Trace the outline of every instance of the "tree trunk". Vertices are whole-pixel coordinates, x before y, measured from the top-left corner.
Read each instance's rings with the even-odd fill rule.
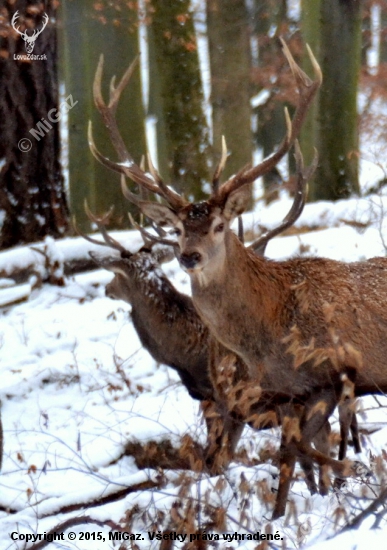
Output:
[[[287,8],[286,1],[282,0],[273,4],[272,0],[255,0],[254,5],[254,15],[253,19],[254,31],[258,39],[258,70],[266,71],[271,66],[275,66],[278,56],[283,56],[277,37],[284,35],[284,27],[287,23]],[[276,99],[275,94],[271,93],[269,100],[257,108],[258,124],[256,137],[258,146],[262,149],[264,158],[271,154],[281,142],[286,132],[286,126],[284,114],[285,103]],[[279,196],[275,188],[278,184],[282,183],[281,175],[276,166],[263,176],[263,181],[267,203]],[[271,35],[275,28],[275,38]]]
[[[155,126],[155,136],[157,152],[156,164],[160,174],[168,177],[172,177],[170,170],[170,160],[169,155],[172,155],[172,151],[168,148],[167,137],[167,130],[161,81],[159,70],[159,65],[157,61],[157,47],[154,34],[153,26],[149,25],[147,28],[148,43],[149,79],[149,102],[147,116],[153,119]]]
[[[150,12],[155,55],[158,71],[165,124],[165,149],[169,162],[169,170],[168,179],[178,191],[193,195],[197,199],[204,198],[203,185],[209,181],[208,153],[209,144],[207,128],[203,108],[203,96],[196,40],[189,0],[150,0]]]
[[[253,139],[251,128],[251,108],[250,104],[251,90],[250,72],[251,68],[250,39],[250,32],[245,2],[238,0],[207,0],[207,17],[211,72],[211,99],[213,124],[214,146],[215,150],[220,152],[222,135],[225,136],[229,155],[224,173],[225,179],[252,161]]]
[[[320,159],[310,196],[311,200],[335,200],[348,197],[352,192],[359,193],[358,170],[358,143],[357,92],[361,52],[361,0],[324,0],[321,4],[321,41],[320,60],[324,81],[320,90],[318,115],[319,119],[319,133],[317,143]]]
[[[118,160],[100,116],[94,104],[92,88],[94,76],[100,55],[104,54],[104,67],[102,89],[104,97],[107,103],[110,79],[115,76],[118,81],[138,53],[138,22],[136,9],[117,5],[104,7],[99,11],[95,11],[88,0],[64,0],[62,4],[63,43],[62,50],[62,72],[65,80],[66,94],[71,93],[78,101],[77,108],[69,112],[69,180],[71,213],[76,216],[77,224],[83,231],[90,230],[90,223],[84,212],[84,201],[87,197],[91,210],[100,214],[114,205],[114,209],[109,226],[118,228],[128,226],[127,210],[137,213],[137,209],[123,199],[120,186],[120,177],[103,166],[93,158],[88,146],[87,131],[89,120],[93,122],[93,135],[97,146],[104,156]],[[137,67],[127,88],[123,91],[117,111],[118,126],[128,149],[135,161],[139,163],[146,150],[145,140],[144,111],[142,102],[140,72]]]
[[[383,0],[380,4],[380,11],[381,9],[380,18],[380,41],[379,56],[379,60],[380,64],[387,64],[387,1]]]
[[[46,236],[62,237],[68,229],[68,212],[60,163],[60,140],[58,120],[65,107],[58,111],[57,50],[56,30],[53,22],[56,17],[55,2],[47,2],[45,10],[49,18],[47,25],[44,29],[44,4],[31,5],[27,0],[9,1],[3,2],[2,13],[6,22],[0,35],[0,206],[2,217],[0,248],[5,248],[42,239]],[[27,44],[11,25],[11,20],[18,9],[17,26],[22,33],[26,28],[30,38],[35,30],[42,30],[35,40],[32,55],[43,57],[28,59],[26,51]]]
[[[322,0],[302,0],[301,6],[302,12],[301,31],[304,45],[308,44],[316,58],[320,60],[320,13]],[[309,109],[307,116],[303,124],[300,138],[300,142],[305,164],[309,165],[312,161],[314,157],[317,137],[318,133],[318,99],[319,95],[317,95]],[[305,72],[309,75],[313,75],[313,69],[305,45],[302,65]],[[308,185],[313,185],[311,180]]]

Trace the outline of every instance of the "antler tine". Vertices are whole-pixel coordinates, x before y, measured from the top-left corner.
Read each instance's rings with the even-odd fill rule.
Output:
[[[135,194],[130,191],[126,184],[125,177],[124,175],[121,175],[121,187],[122,193],[127,200],[128,200],[140,208],[141,208],[142,203],[146,202],[142,200],[139,196]]]
[[[286,154],[297,137],[299,133],[309,107],[314,97],[322,82],[322,74],[319,65],[309,47],[307,49],[314,71],[314,80],[311,80],[302,69],[298,66],[283,39],[280,38],[283,50],[292,71],[299,93],[299,99],[297,107],[291,122],[286,109],[285,114],[287,129],[286,134],[282,142],[277,151],[265,159],[258,165],[248,170],[241,170],[222,185],[219,190],[218,195],[220,201],[224,201],[229,194],[236,189],[246,184],[251,183],[256,179],[266,173],[281,160],[282,157]]]
[[[213,194],[217,194],[219,187],[219,179],[221,174],[224,169],[227,159],[227,148],[225,136],[222,136],[222,148],[221,157],[214,174],[212,184]]]
[[[139,231],[144,241],[145,245],[149,246],[148,240],[150,242],[152,247],[155,244],[164,244],[173,247],[176,251],[178,248],[178,243],[165,238],[155,236],[150,233],[136,222],[134,220],[130,214],[128,214],[130,221],[134,228]]]
[[[112,78],[110,84],[109,107],[115,113],[122,91],[124,90],[131,78],[133,73],[137,66],[139,62],[140,55],[138,54],[128,68],[121,79],[117,86],[115,86],[115,77]]]
[[[149,152],[147,156],[148,161],[149,169],[152,176],[157,184],[159,188],[158,194],[165,198],[170,205],[174,208],[179,209],[189,204],[184,198],[166,185],[162,179],[160,175],[154,166]]]
[[[78,226],[77,227],[75,216],[73,216],[72,219],[72,225],[76,233],[90,243],[102,246],[110,246],[105,242],[103,242],[93,238],[82,232]]]
[[[98,217],[92,213],[88,205],[87,199],[85,199],[84,202],[84,209],[86,214],[90,221],[94,222],[99,227],[101,225],[105,225],[110,222],[109,221],[114,209],[114,206],[111,206],[108,212],[104,213],[102,217]]]
[[[93,83],[93,93],[95,104],[103,119],[105,125],[109,133],[110,138],[119,158],[119,163],[113,162],[102,155],[98,150],[94,142],[91,123],[89,125],[88,138],[91,151],[97,160],[110,169],[119,173],[123,174],[133,180],[137,184],[162,197],[170,204],[172,208],[178,209],[186,205],[186,201],[178,194],[167,187],[162,181],[160,177],[153,179],[140,168],[134,161],[127,149],[118,128],[115,114],[119,99],[123,90],[128,83],[138,63],[138,56],[131,64],[116,87],[113,78],[110,84],[109,104],[107,106],[103,98],[101,88],[104,58],[101,54]]]
[[[168,234],[167,233],[162,227],[158,225],[153,221],[151,219],[151,225],[152,227],[157,233],[160,237],[164,237]]]
[[[157,186],[152,180],[143,170],[137,166],[127,149],[117,126],[115,115],[116,108],[122,92],[129,81],[138,62],[138,57],[134,60],[125,73],[116,88],[113,79],[110,86],[110,96],[108,106],[104,101],[101,90],[104,60],[101,54],[98,64],[93,83],[93,95],[95,104],[103,119],[105,125],[108,130],[113,146],[117,153],[120,161],[119,163],[111,161],[102,155],[97,148],[94,141],[92,131],[92,123],[89,121],[88,134],[89,146],[96,159],[108,168],[116,172],[123,174],[132,179],[139,185],[143,185],[151,191],[155,193],[159,191]]]
[[[97,225],[99,231],[100,231],[105,243],[99,242],[94,241],[95,244],[100,244],[108,246],[114,249],[119,251],[122,255],[127,255],[131,253],[116,240],[109,235],[104,224],[108,223],[110,217],[113,211],[114,207],[112,206],[109,211],[100,218],[94,215],[89,208],[88,204],[85,198],[84,207],[87,216],[91,221]],[[82,234],[83,237],[90,241],[91,238],[88,239],[88,237]]]
[[[314,158],[310,166],[305,169],[304,166],[302,154],[299,145],[298,140],[295,141],[295,152],[297,175],[297,188],[294,200],[290,209],[286,216],[283,220],[280,225],[272,230],[267,232],[260,237],[249,246],[257,255],[263,256],[267,245],[270,240],[288,228],[292,226],[302,213],[306,201],[308,188],[308,181],[312,176],[317,166],[318,160],[317,150],[315,150]]]

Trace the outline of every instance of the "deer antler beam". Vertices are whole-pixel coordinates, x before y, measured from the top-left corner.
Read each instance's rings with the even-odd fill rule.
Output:
[[[110,83],[109,101],[107,105],[103,98],[101,87],[103,72],[103,67],[104,59],[101,55],[97,68],[93,84],[93,93],[95,104],[102,117],[109,134],[113,146],[117,153],[120,162],[113,162],[102,155],[97,148],[93,139],[91,122],[89,125],[88,135],[89,145],[92,153],[98,161],[108,168],[116,172],[120,173],[133,180],[137,184],[162,197],[174,208],[180,208],[188,204],[180,195],[168,187],[163,181],[151,164],[151,174],[145,173],[134,161],[127,149],[120,133],[115,116],[118,103],[122,92],[127,85],[138,63],[138,56],[130,65],[116,87],[114,77]]]
[[[248,247],[258,255],[263,257],[266,247],[269,241],[282,232],[293,225],[300,215],[304,207],[307,196],[308,181],[312,176],[317,166],[318,160],[317,150],[315,150],[314,158],[310,166],[305,169],[304,166],[302,154],[297,139],[295,142],[295,152],[297,175],[297,187],[294,200],[290,209],[280,225],[262,235]]]
[[[311,50],[307,45],[308,54],[310,58],[314,73],[314,80],[311,80],[302,69],[298,66],[283,39],[280,38],[284,54],[291,68],[299,93],[299,102],[291,122],[286,109],[285,112],[287,130],[286,134],[278,150],[264,160],[259,164],[248,170],[241,170],[222,185],[219,190],[219,196],[220,200],[224,199],[233,191],[244,185],[251,183],[256,179],[266,173],[281,160],[281,159],[289,150],[298,136],[310,104],[314,97],[322,82],[322,75],[320,67]]]

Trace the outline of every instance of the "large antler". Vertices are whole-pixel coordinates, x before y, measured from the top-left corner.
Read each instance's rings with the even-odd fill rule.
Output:
[[[138,57],[134,60],[125,73],[116,87],[114,76],[110,84],[109,102],[106,104],[102,96],[101,85],[103,70],[103,56],[101,55],[99,61],[94,80],[93,87],[93,93],[95,104],[103,119],[105,125],[109,133],[110,138],[119,158],[119,162],[113,162],[102,155],[98,150],[93,139],[91,121],[89,125],[88,138],[91,151],[97,160],[110,169],[126,176],[133,180],[139,185],[156,194],[162,197],[175,209],[179,209],[188,204],[180,195],[168,187],[162,180],[160,176],[154,168],[149,156],[148,161],[151,174],[148,174],[136,164],[127,149],[118,128],[115,115],[119,99],[123,90],[128,83],[138,62]],[[141,198],[130,191],[126,188],[125,196],[131,201],[139,206],[141,205]]]
[[[73,219],[73,225],[76,232],[82,237],[90,243],[108,247],[113,249],[118,250],[123,258],[132,256],[132,253],[126,249],[123,245],[109,235],[107,231],[105,226],[108,224],[114,207],[111,207],[109,211],[101,217],[98,217],[93,214],[89,208],[87,201],[85,199],[84,207],[86,214],[90,221],[96,224],[104,240],[104,242],[89,236],[84,233],[78,228],[76,224],[75,219]]]
[[[102,155],[97,149],[92,136],[91,122],[89,128],[89,145],[94,156],[107,167],[130,178],[140,186],[164,198],[174,211],[178,211],[189,204],[185,199],[166,185],[157,172],[148,156],[150,175],[141,169],[135,162],[127,150],[119,131],[115,117],[116,108],[122,91],[128,83],[137,63],[138,58],[130,65],[117,86],[111,80],[109,101],[108,105],[104,102],[101,91],[101,84],[103,68],[103,56],[101,56],[96,73],[93,88],[94,100],[108,130],[111,140],[121,162],[113,162]],[[294,143],[299,133],[309,107],[322,81],[322,74],[319,66],[309,47],[307,46],[308,53],[314,70],[315,79],[311,80],[296,63],[285,42],[281,39],[283,50],[294,76],[299,93],[299,101],[292,121],[286,109],[285,114],[287,129],[286,135],[277,151],[252,168],[243,168],[223,184],[219,186],[219,178],[227,157],[226,142],[222,140],[222,152],[221,159],[213,177],[211,201],[221,204],[224,203],[230,193],[242,186],[251,183],[257,178],[265,174],[280,161]],[[141,197],[131,192],[123,182],[122,189],[126,198],[141,208],[144,203]]]
[[[92,223],[95,223],[103,238],[103,242],[84,233],[80,230],[76,224],[75,219],[73,219],[73,227],[78,234],[90,243],[111,248],[120,252],[121,258],[130,258],[134,255],[109,234],[106,228],[109,222],[114,207],[112,206],[108,212],[99,217],[92,213],[86,199],[84,203],[84,208],[87,216]],[[162,237],[153,235],[147,231],[133,220],[133,219],[129,213],[129,218],[134,228],[138,230],[142,237],[145,248],[152,249],[155,244],[162,244],[170,246],[175,251],[177,246],[177,242]]]
[[[316,149],[312,163],[306,170],[304,167],[302,154],[297,139],[295,142],[295,152],[297,175],[297,187],[294,200],[290,209],[280,225],[262,235],[249,246],[257,255],[264,256],[267,244],[272,239],[293,225],[302,213],[307,197],[307,192],[308,182],[312,176],[317,166],[318,160],[318,155]]]
[[[256,166],[249,169],[244,168],[221,185],[218,191],[215,190],[214,197],[218,202],[223,202],[231,192],[246,184],[251,183],[256,179],[271,170],[282,158],[289,150],[294,143],[299,133],[309,107],[314,97],[322,82],[322,75],[321,70],[311,50],[308,45],[306,47],[314,70],[315,80],[311,80],[302,69],[298,66],[283,39],[280,38],[283,50],[292,71],[299,93],[299,102],[292,120],[291,121],[286,108],[285,113],[287,132],[278,150],[264,160]]]

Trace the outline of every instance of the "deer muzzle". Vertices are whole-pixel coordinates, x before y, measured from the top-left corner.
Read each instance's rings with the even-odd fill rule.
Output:
[[[182,267],[186,269],[192,269],[196,267],[198,263],[202,260],[202,256],[198,251],[190,253],[185,253],[181,254],[179,261]]]

